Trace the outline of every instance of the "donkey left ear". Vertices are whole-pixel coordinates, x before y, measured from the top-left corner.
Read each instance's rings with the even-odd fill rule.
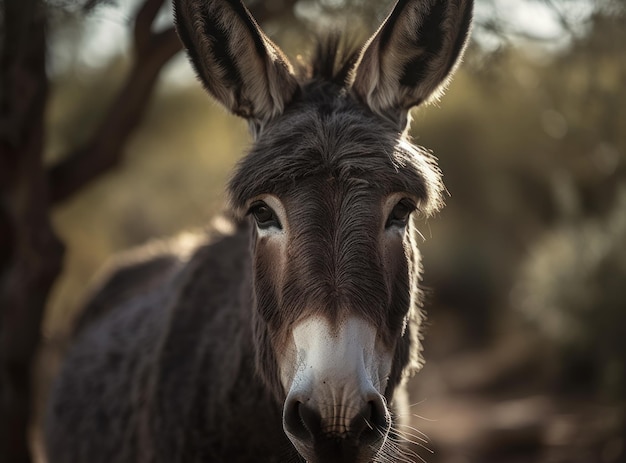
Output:
[[[409,109],[431,98],[437,98],[442,94],[465,49],[472,20],[473,0],[399,0],[391,13],[365,46],[354,71],[353,92],[374,111],[392,118],[405,125]]]
[[[246,119],[254,126],[259,127],[282,112],[297,92],[298,84],[288,60],[281,51],[261,30],[241,0],[174,0],[175,22],[179,36],[199,77],[208,91],[231,112]]]

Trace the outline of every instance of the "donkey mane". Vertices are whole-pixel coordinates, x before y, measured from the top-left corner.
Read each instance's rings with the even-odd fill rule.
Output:
[[[273,193],[279,196],[300,180],[317,175],[348,182],[352,181],[392,185],[392,190],[409,192],[420,200],[419,209],[424,216],[428,216],[442,208],[444,186],[436,159],[428,150],[413,144],[407,132],[400,138],[395,123],[377,117],[364,106],[356,104],[349,92],[353,72],[362,47],[344,40],[336,32],[316,40],[315,51],[309,63],[302,65],[299,74],[300,88],[285,112],[277,121],[289,118],[290,124],[275,123],[267,129],[271,133],[258,139],[250,154],[241,160],[229,184],[230,199],[234,208],[242,214],[246,199],[261,193]],[[329,125],[338,130],[331,134],[322,131]],[[373,132],[371,128],[381,125],[388,129]],[[329,119],[337,119],[335,124],[327,123]],[[369,152],[363,150],[368,146]]]
[[[325,36],[319,36],[315,41],[314,52],[309,64],[303,66],[300,70],[300,75],[312,81],[323,81],[337,84],[342,87],[349,83],[350,75],[359,57],[362,47],[358,42],[335,31]]]

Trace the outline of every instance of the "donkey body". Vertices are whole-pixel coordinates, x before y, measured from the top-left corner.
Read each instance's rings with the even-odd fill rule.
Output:
[[[242,3],[234,0],[176,0],[175,7],[178,32],[206,89],[232,112],[247,119],[256,142],[240,163],[229,185],[233,216],[205,233],[180,237],[116,266],[83,311],[77,332],[51,396],[46,427],[46,447],[50,463],[97,462],[328,462],[362,463],[406,458],[397,441],[397,421],[406,413],[401,400],[404,379],[420,367],[418,332],[421,320],[420,261],[413,215],[429,215],[441,206],[442,182],[433,157],[411,144],[406,133],[409,109],[441,93],[462,54],[471,22],[472,1],[401,0],[363,50],[340,57],[336,44],[321,48],[309,70],[297,77],[284,55],[260,30]]]

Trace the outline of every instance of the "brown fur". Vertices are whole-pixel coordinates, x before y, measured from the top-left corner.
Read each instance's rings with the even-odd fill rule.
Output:
[[[433,156],[411,144],[404,130],[409,108],[397,101],[391,109],[370,102],[389,100],[388,95],[363,94],[362,86],[390,94],[395,91],[383,81],[366,83],[360,76],[383,44],[397,42],[396,27],[408,32],[406,8],[417,8],[422,29],[439,36],[426,72],[434,65],[436,76],[421,77],[415,61],[389,64],[390,69],[408,69],[403,78],[427,97],[446,80],[463,50],[472,2],[450,1],[437,8],[432,1],[402,1],[361,54],[350,52],[338,60],[337,44],[319,47],[324,52],[311,64],[311,72],[297,79],[283,55],[260,31],[241,2],[220,0],[175,1],[179,31],[206,89],[233,112],[247,118],[256,137],[255,145],[239,164],[229,184],[233,219],[222,219],[220,229],[149,248],[110,270],[84,311],[73,343],[52,394],[46,425],[46,445],[50,463],[98,462],[295,462],[301,459],[283,431],[282,408],[287,393],[281,384],[279,366],[296,322],[315,313],[334,320],[350,312],[376,326],[378,339],[395,354],[384,396],[389,404],[403,394],[403,379],[421,366],[419,334],[422,294],[419,288],[421,265],[414,219],[409,222],[403,240],[388,240],[382,207],[389,195],[399,194],[415,201],[419,214],[426,216],[441,208],[443,185]],[[260,237],[252,219],[245,216],[254,197],[271,194],[279,198],[290,216],[288,239],[282,250]],[[267,71],[254,86],[246,83],[262,62]],[[362,463],[366,457],[332,457],[332,461]],[[429,42],[422,35],[417,42],[426,48]],[[371,80],[384,70],[372,71]],[[384,454],[398,450],[385,447]],[[429,11],[440,12],[429,19]]]

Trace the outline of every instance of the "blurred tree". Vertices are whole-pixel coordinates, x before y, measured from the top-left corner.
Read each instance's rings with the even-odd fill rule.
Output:
[[[59,273],[63,258],[63,247],[51,228],[49,217],[51,207],[71,197],[104,173],[119,164],[125,144],[141,122],[160,73],[164,66],[181,48],[171,23],[157,33],[155,22],[164,0],[142,0],[132,21],[133,55],[131,66],[120,87],[94,129],[80,144],[61,154],[55,164],[47,168],[44,162],[45,128],[44,120],[49,84],[46,72],[47,20],[54,10],[75,10],[77,3],[83,11],[91,11],[107,0],[84,0],[78,3],[67,0],[0,0],[0,314],[0,455],[12,463],[29,462],[26,433],[30,408],[30,365],[39,342],[41,319],[50,288]],[[356,9],[367,12],[358,16],[366,18],[368,28],[380,20],[389,7],[388,3],[371,0],[249,0],[249,4],[255,17],[272,32],[279,23],[282,29],[302,31],[302,24],[313,30],[313,23],[320,22],[340,27],[354,19],[345,13]],[[479,32],[494,34],[499,37],[526,35],[497,19],[495,0],[481,0],[491,12],[476,23]],[[542,2],[553,8],[567,33],[576,36],[581,28],[571,26],[575,19],[569,12],[570,0],[525,0]],[[592,4],[597,11],[624,8],[624,0],[601,0]]]
[[[521,262],[513,305],[524,314],[550,342],[556,352],[558,362],[557,381],[561,387],[623,399],[626,392],[626,340],[623,335],[626,324],[626,293],[622,290],[626,271],[626,134],[623,129],[626,122],[626,94],[620,89],[626,78],[626,62],[623,58],[623,44],[626,40],[626,2],[613,2],[623,8],[599,10],[590,19],[588,33],[577,39],[571,50],[556,58],[555,65],[564,70],[556,75],[545,75],[544,88],[550,109],[543,121],[544,129],[553,135],[559,124],[564,125],[563,130],[556,134],[561,138],[560,149],[553,153],[551,181],[555,206],[552,228],[545,231],[532,243],[527,257]]]
[[[41,321],[50,289],[61,269],[63,258],[63,246],[51,228],[49,215],[51,205],[75,194],[96,178],[119,163],[125,143],[141,121],[162,68],[181,48],[173,26],[154,33],[154,24],[164,0],[145,0],[138,9],[133,22],[133,63],[123,84],[95,130],[84,143],[62,156],[58,162],[49,168],[44,166],[44,120],[49,86],[46,71],[46,29],[48,16],[54,9],[76,7],[74,2],[33,0],[17,1],[3,0],[0,6],[0,183],[0,456],[12,463],[29,462],[28,424],[31,412],[31,363],[39,345]],[[262,22],[276,7],[292,14],[295,0],[277,0],[273,2],[255,2],[257,18]],[[97,7],[99,0],[87,0],[83,5],[84,12]]]
[[[21,463],[29,461],[28,444],[26,432],[30,413],[30,373],[31,361],[38,345],[40,323],[49,290],[60,270],[63,248],[50,226],[48,208],[50,203],[46,175],[43,167],[44,113],[48,91],[48,84],[45,67],[46,51],[46,6],[39,0],[26,0],[22,2],[10,1],[3,2],[0,15],[2,38],[0,77],[0,454],[7,461]]]
[[[182,48],[173,26],[159,32],[152,32],[153,24],[164,0],[146,0],[138,11],[134,22],[133,33],[134,59],[130,70],[118,94],[114,99],[99,125],[86,143],[67,154],[49,170],[49,185],[52,201],[61,201],[72,195],[101,174],[119,163],[125,143],[141,121],[162,67]]]
[[[135,61],[125,83],[97,129],[86,143],[48,170],[44,166],[44,116],[48,93],[48,78],[46,72],[46,36],[47,18],[52,6],[40,0],[2,1],[0,17],[2,28],[0,83],[0,387],[0,453],[8,462],[30,462],[27,432],[30,414],[31,378],[31,362],[39,344],[41,320],[49,291],[61,268],[64,248],[50,227],[49,210],[51,204],[68,197],[118,162],[122,147],[130,134],[140,121],[161,68],[181,48],[172,27],[157,33],[152,32],[152,26],[163,0],[146,0],[139,9],[134,22]],[[95,2],[89,1],[85,7],[92,7]]]

